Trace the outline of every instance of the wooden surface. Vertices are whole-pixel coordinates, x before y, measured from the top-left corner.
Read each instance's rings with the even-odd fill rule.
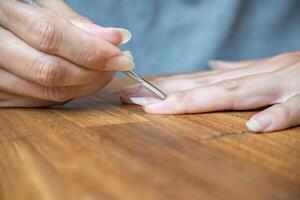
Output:
[[[281,132],[260,135],[249,133],[245,127],[245,121],[254,113],[246,112],[225,112],[206,114],[171,116],[159,116],[146,114],[137,106],[120,105],[117,97],[106,94],[124,85],[124,81],[118,80],[106,92],[102,92],[90,97],[71,102],[59,108],[45,109],[0,109],[0,199],[9,200],[19,199],[23,200],[63,200],[70,199],[141,200],[184,199],[188,200],[199,199],[273,199],[285,199],[292,200],[300,199],[300,127]]]

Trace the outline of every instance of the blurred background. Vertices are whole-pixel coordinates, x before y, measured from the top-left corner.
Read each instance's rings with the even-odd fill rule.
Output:
[[[204,70],[208,68],[207,62],[213,59],[232,60],[257,59],[281,53],[300,49],[300,0],[294,0],[174,0],[65,0],[69,5],[78,12],[91,19],[97,24],[109,27],[122,27],[132,31],[133,37],[129,44],[122,46],[123,50],[131,50],[135,57],[136,65],[136,71],[144,75],[155,74],[171,74]]]

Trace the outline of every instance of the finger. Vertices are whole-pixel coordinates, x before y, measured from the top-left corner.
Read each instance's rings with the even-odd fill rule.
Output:
[[[77,21],[88,22],[86,23],[91,23],[93,22],[89,19],[79,14],[72,9],[62,0],[40,0],[38,1],[39,5],[50,10],[54,12],[58,15],[67,19],[76,19]]]
[[[266,63],[271,63],[280,60],[288,58],[296,58],[300,56],[299,52],[291,52],[287,53],[281,54],[277,56],[268,57],[262,60],[252,60],[236,61],[232,61],[216,60],[212,60],[208,62],[209,67],[214,70],[227,70],[234,69],[251,66],[256,65],[260,65],[258,64],[262,61]]]
[[[18,95],[31,97],[48,101],[60,102],[64,102],[74,98],[86,96],[95,92],[102,88],[108,83],[112,80],[113,72],[108,72],[104,73],[97,82],[91,84],[79,86],[57,87],[45,87],[31,82],[23,79],[7,71],[0,69],[0,90],[10,93],[16,94]]]
[[[132,37],[132,36],[131,32],[126,29],[122,28],[103,27],[95,24],[79,22],[79,21],[72,20],[71,23],[82,30],[86,31],[88,33],[93,36],[102,38],[103,39],[113,44],[114,45],[119,45],[124,44],[130,41]]]
[[[79,14],[70,8],[64,1],[60,0],[40,0],[38,4],[45,8],[46,8],[56,13],[62,17],[69,20],[70,22],[79,28],[95,36],[100,37],[106,40],[115,45],[123,44],[128,42],[131,38],[131,34],[128,30],[124,29],[116,28],[106,28],[99,26],[95,24],[89,19]]]
[[[209,68],[215,70],[219,70],[234,69],[244,67],[251,65],[253,65],[258,61],[256,60],[237,61],[230,61],[216,60],[212,60],[208,62]]]
[[[17,95],[9,93],[2,91],[0,91],[0,107],[43,107],[53,105],[57,105],[57,103],[55,102],[47,101],[33,98],[24,96]]]
[[[152,82],[153,86],[154,85],[166,94],[170,94],[170,93],[182,91],[188,89],[195,87],[194,83],[189,79],[183,78],[185,79],[175,79],[169,78],[171,79],[161,79],[153,81]],[[130,104],[132,103],[130,99],[133,97],[155,97],[155,95],[144,87],[142,85],[138,84],[131,87],[129,87],[119,92],[118,93],[123,103],[127,103]]]
[[[8,71],[30,81],[46,86],[69,86],[82,85],[92,83],[96,81],[103,72],[99,71],[91,70],[86,69],[76,65],[66,60],[59,57],[48,55],[33,48],[24,42],[8,31],[0,27],[0,38],[5,38],[5,40],[2,40],[0,44],[0,54],[2,57],[0,60],[0,65]]]
[[[43,8],[40,8],[24,4],[14,0],[12,1],[0,1],[0,4],[5,17],[1,17],[0,21],[1,25],[13,32],[25,41],[34,47],[44,52],[63,57],[81,66],[91,69],[101,70],[105,65],[108,68],[113,66],[121,70],[130,70],[135,66],[127,57],[123,55],[120,49],[100,37],[95,37],[79,29],[66,20]]]
[[[221,71],[215,70],[213,71],[204,71],[191,73],[179,74],[161,77],[150,80],[150,82],[158,88],[162,89],[165,93],[169,93],[179,91],[185,89],[191,89],[185,85],[188,83],[183,81],[184,85],[180,84],[181,80],[186,80],[197,76],[206,76],[216,74]],[[154,96],[153,93],[149,92],[149,91],[139,84],[135,84],[121,90],[117,92],[116,93],[126,100],[127,97],[134,96]],[[163,86],[170,87],[170,90],[169,90]],[[178,84],[181,87],[177,88]],[[173,87],[175,83],[176,87]],[[127,102],[125,103],[129,103],[131,102]]]
[[[168,78],[159,79],[153,82],[153,84],[167,94],[181,91],[188,90],[199,87],[213,84],[221,82],[227,80],[240,78],[248,76],[261,74],[269,72],[273,72],[281,68],[292,65],[299,62],[299,58],[288,56],[278,56],[273,58],[260,61],[253,65],[247,67],[215,72],[213,73],[208,73],[192,74],[179,77],[177,79],[172,77]],[[153,96],[152,94],[141,86],[137,86],[135,87],[131,87],[120,92],[121,100],[125,103],[131,103],[130,98],[133,97],[138,97]]]
[[[219,83],[174,93],[167,96],[166,100],[155,103],[153,99],[149,103],[147,98],[142,97],[138,98],[131,98],[131,101],[136,104],[144,106],[144,110],[147,112],[157,114],[172,114],[195,113],[209,112],[223,110],[243,110],[256,108],[271,104],[278,101],[280,88],[278,86],[278,81],[276,77],[277,76],[266,74],[259,75],[237,79],[229,80]],[[257,87],[258,84],[261,87]]]
[[[269,132],[282,130],[288,128],[295,126],[300,125],[300,94],[298,94],[291,98],[287,101],[283,103],[274,105],[267,109],[253,116],[247,123],[247,125],[248,129],[254,132]]]

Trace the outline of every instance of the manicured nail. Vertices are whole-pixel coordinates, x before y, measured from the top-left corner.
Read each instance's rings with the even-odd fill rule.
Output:
[[[134,58],[131,52],[132,51],[124,51],[123,54],[125,56],[133,61],[134,61]]]
[[[266,113],[262,113],[253,117],[248,121],[246,125],[249,130],[255,132],[262,132],[268,127],[272,124],[272,119],[270,115]]]
[[[129,58],[125,56],[118,56],[110,59],[106,62],[105,67],[106,70],[119,70],[124,71],[133,70],[135,67],[135,63]]]
[[[163,101],[157,98],[151,97],[132,97],[131,96],[130,101],[133,101],[131,102],[137,105],[144,106],[146,106],[152,104],[159,103]]]
[[[112,28],[114,27],[107,28],[94,24],[87,23],[75,21],[71,21],[72,24],[81,29],[91,34],[96,33],[102,32],[111,29],[109,30],[114,30],[119,32],[120,33],[122,38],[121,40],[121,44],[125,44],[125,43],[129,42],[132,37],[132,35],[130,31],[126,29],[120,28]]]
[[[263,128],[256,120],[252,119],[250,120],[246,123],[247,128],[251,131],[254,132],[260,132],[264,129]]]
[[[218,67],[218,65],[220,61],[216,60],[210,60],[208,63],[209,68],[212,69],[217,69]]]
[[[130,31],[126,29],[120,28],[110,28],[118,31],[121,33],[122,39],[121,44],[124,44],[130,41],[132,37],[132,35]]]

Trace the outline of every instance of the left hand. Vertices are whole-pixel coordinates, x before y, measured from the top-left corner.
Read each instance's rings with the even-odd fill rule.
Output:
[[[121,92],[121,98],[124,103],[134,103],[142,106],[146,112],[156,114],[172,114],[199,113],[223,110],[247,110],[272,105],[272,106],[261,112],[253,116],[247,123],[247,127],[254,132],[268,132],[280,130],[295,126],[300,125],[300,51],[280,55],[260,60],[241,62],[214,62],[215,70],[207,72],[179,75],[156,79],[153,83],[159,88],[167,94],[166,100],[162,101],[156,98],[140,86],[132,87]]]

